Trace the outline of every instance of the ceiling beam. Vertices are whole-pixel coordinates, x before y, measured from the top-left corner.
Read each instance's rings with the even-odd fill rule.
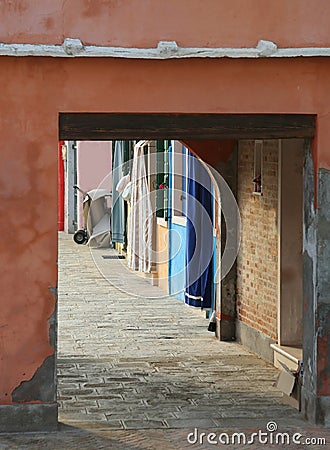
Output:
[[[137,139],[176,139],[180,140],[189,139],[262,139],[297,138],[313,138],[315,134],[315,123],[316,115],[310,114],[197,114],[147,113],[59,113],[59,140],[114,140]]]

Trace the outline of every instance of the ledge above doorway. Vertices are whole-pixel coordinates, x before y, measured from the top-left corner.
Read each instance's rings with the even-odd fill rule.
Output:
[[[316,115],[312,114],[238,114],[196,113],[113,113],[59,112],[59,140],[97,140],[152,139],[268,139],[295,138],[313,138],[315,134],[315,127]]]

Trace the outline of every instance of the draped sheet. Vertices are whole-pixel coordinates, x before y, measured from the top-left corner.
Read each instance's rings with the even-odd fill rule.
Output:
[[[130,249],[128,260],[128,266],[132,269],[147,273],[151,272],[152,244],[152,236],[153,214],[148,186],[144,153],[143,148],[147,141],[139,141],[134,148],[134,154],[131,178],[131,202],[129,235]]]
[[[112,185],[113,185],[112,202],[112,216],[111,220],[112,242],[124,243],[125,224],[124,201],[121,194],[115,189],[118,183],[122,178],[124,174],[124,141],[115,141],[115,147],[113,165],[113,172],[112,176],[113,180]]]
[[[197,158],[193,156],[189,156],[188,168],[187,193],[187,218],[186,263],[186,277],[185,302],[189,305],[203,309],[210,308],[212,304],[213,282],[213,211],[212,188],[210,176],[205,168]]]

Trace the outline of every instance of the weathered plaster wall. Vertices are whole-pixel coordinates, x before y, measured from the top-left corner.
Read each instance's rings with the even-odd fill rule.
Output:
[[[330,360],[330,279],[328,270],[330,259],[330,171],[321,169],[319,175],[318,206],[319,217],[318,218],[318,244],[317,248],[318,252],[318,300],[317,323],[318,335],[319,357],[320,357],[318,370],[319,376],[318,392],[322,395],[330,396],[330,385],[329,381],[330,373],[330,368],[329,364]]]
[[[266,39],[274,41],[281,47],[330,46],[330,38],[327,19],[330,13],[330,3],[326,0],[319,0],[315,3],[308,0],[279,0],[265,4],[262,0],[215,0],[142,0],[33,0],[10,0],[0,3],[0,14],[4,25],[0,27],[0,41],[9,42],[61,43],[64,37],[79,38],[86,44],[121,46],[154,47],[161,40],[176,40],[180,46],[204,47],[244,47],[255,46],[259,39]]]
[[[0,57],[0,83],[2,87],[0,110],[0,126],[2,139],[0,172],[2,235],[0,246],[1,275],[0,322],[0,404],[8,404],[14,401],[12,394],[21,383],[29,381],[54,351],[49,334],[49,319],[54,312],[57,271],[57,164],[58,112],[92,111],[107,112],[204,112],[231,113],[244,112],[273,113],[316,113],[321,117],[318,121],[318,135],[315,148],[318,152],[319,163],[330,170],[330,156],[328,148],[330,133],[328,106],[330,102],[330,61],[324,59],[302,60],[223,60],[147,61],[108,59],[82,59],[20,58]],[[23,4],[11,2],[11,6]],[[49,373],[49,381],[55,375]],[[37,398],[28,401],[41,401]]]
[[[111,192],[112,188],[112,141],[77,141],[77,185],[86,192],[93,189],[106,189]],[[83,198],[82,194],[78,192],[78,202],[77,206],[78,218],[78,229],[84,228],[83,209]]]
[[[54,225],[57,220],[57,211],[55,207],[57,194],[57,152],[54,147],[57,140],[56,122],[57,117],[49,106],[54,100],[50,100],[45,89],[39,90],[40,84],[35,82],[43,74],[36,66],[30,67],[30,75],[25,77],[20,90],[15,83],[1,77],[6,94],[1,100],[0,127],[4,139],[1,152],[0,186],[2,193],[1,211],[3,240],[0,245],[1,276],[0,363],[0,404],[12,403],[12,393],[23,381],[30,380],[48,357],[54,354],[54,336],[50,337],[50,325],[49,320],[54,312],[57,277],[57,234]],[[8,71],[8,77],[18,78],[22,73],[17,65],[18,61],[12,61],[13,65]],[[54,127],[47,125],[51,116],[54,121]],[[42,107],[43,113],[35,106],[39,103]],[[36,114],[29,114],[28,109],[35,110]],[[47,70],[43,76],[47,77]]]
[[[329,210],[330,174],[329,170],[319,169],[318,180],[318,206],[315,210],[314,195],[314,167],[309,146],[307,146],[304,168],[304,217],[303,240],[303,276],[304,290],[303,306],[304,310],[303,321],[303,358],[304,374],[302,394],[302,411],[308,419],[330,426],[330,343],[329,335],[330,327],[329,263],[330,257],[330,215]]]
[[[260,39],[272,40],[280,47],[330,47],[330,31],[328,25],[328,17],[330,13],[330,4],[328,0],[319,0],[315,3],[308,0],[281,0],[265,3],[261,0],[221,0],[221,6],[218,0],[169,0],[69,0],[10,0],[0,3],[0,42],[9,43],[32,43],[61,44],[64,38],[68,37],[80,39],[85,45],[101,45],[144,48],[157,46],[159,41],[177,41],[178,45],[184,47],[254,47]],[[322,93],[322,88],[316,87],[315,92],[312,96],[304,94],[306,80],[312,83],[316,79],[322,79],[328,86],[330,75],[328,70],[326,77],[317,68],[300,72],[299,77],[288,77],[287,87],[290,92],[290,101],[282,89],[287,104],[305,99],[309,105],[307,111],[323,110],[318,119],[321,131],[318,137],[319,146],[315,148],[313,157],[317,167],[324,167],[330,169],[330,157],[327,152],[326,145],[330,138],[328,99]],[[262,101],[266,99],[264,89],[270,80],[281,81],[278,72],[270,72],[263,80],[256,76],[258,87],[257,95]],[[241,98],[238,94],[237,99],[238,110],[250,112],[250,108],[240,103]],[[240,80],[242,73],[237,75],[233,69],[233,80]],[[227,108],[219,102],[215,107],[220,111]],[[252,77],[251,101],[255,88]],[[225,91],[222,101],[228,96]],[[262,112],[264,108],[259,108],[255,111]],[[281,96],[277,94],[278,100],[282,101]],[[253,74],[247,73],[247,79]],[[214,89],[211,80],[210,89]],[[318,65],[319,61],[313,61]]]
[[[317,246],[316,213],[314,206],[314,169],[311,152],[307,147],[304,165],[304,197],[303,240],[303,292],[304,296],[303,301],[303,356],[304,378],[302,393],[302,410],[306,417],[315,419],[317,383],[317,350],[315,333],[316,327],[316,319],[315,314],[316,306],[316,288],[315,284],[316,280],[317,256],[316,250]]]
[[[216,302],[218,307],[216,312],[217,324],[217,335],[220,340],[234,340],[236,337],[236,329],[235,325],[237,297],[237,259],[228,273],[223,279],[221,283],[221,298]],[[225,151],[226,159],[219,162],[219,159],[215,165],[218,171],[230,188],[237,199],[237,183],[238,161],[238,142],[234,141],[230,143],[228,140],[227,147],[229,155]],[[220,235],[221,239],[221,253],[225,249],[227,238],[227,224],[222,216],[221,225],[221,231]],[[221,198],[222,208],[226,207],[225,202],[229,202],[226,195]],[[221,149],[224,147],[221,144]]]
[[[318,261],[317,268],[317,305],[316,324],[317,346],[317,381],[318,411],[316,420],[330,427],[330,281],[329,272],[330,250],[330,171],[325,169],[320,169],[318,180],[318,231],[317,254]]]

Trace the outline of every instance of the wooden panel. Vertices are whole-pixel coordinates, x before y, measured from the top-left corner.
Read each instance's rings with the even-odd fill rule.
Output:
[[[161,114],[101,113],[59,113],[59,140],[103,140],[126,139],[211,139],[257,139],[286,138],[312,138],[315,133],[315,115],[295,114]]]
[[[169,291],[169,281],[168,277],[169,273],[169,265],[168,263],[169,259],[169,255],[167,246],[168,244],[168,240],[166,236],[168,232],[168,228],[166,228],[159,224],[157,224],[157,234],[156,232],[157,240],[157,250],[158,260],[157,264],[158,282],[158,286],[162,288],[168,295]]]

